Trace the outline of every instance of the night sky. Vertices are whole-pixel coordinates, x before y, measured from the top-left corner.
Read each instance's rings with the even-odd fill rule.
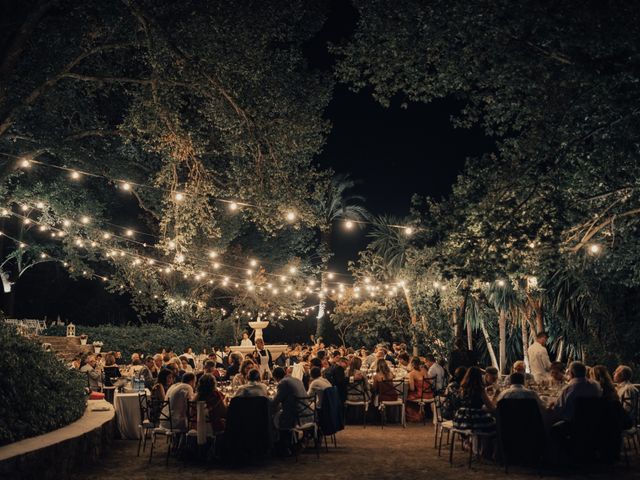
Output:
[[[375,215],[390,214],[403,217],[409,214],[411,196],[415,193],[439,198],[449,194],[453,183],[463,167],[466,158],[476,156],[491,150],[493,143],[478,130],[454,129],[449,118],[456,113],[461,106],[451,99],[438,100],[428,105],[410,103],[402,109],[398,100],[388,108],[383,107],[374,100],[369,91],[352,92],[347,86],[338,84],[325,115],[333,125],[322,153],[317,160],[320,165],[340,173],[348,173],[358,184],[354,192],[366,197],[365,207]],[[32,269],[15,287],[15,315],[19,318],[54,318],[59,313],[77,323],[98,323],[117,322],[127,318],[135,322],[135,314],[128,304],[127,296],[115,296],[106,292],[98,282],[84,280],[70,281],[62,269]],[[330,70],[334,61],[327,49],[327,42],[339,42],[348,38],[354,30],[357,20],[356,13],[345,0],[334,0],[326,24],[316,38],[306,46],[305,53],[313,69]],[[346,272],[347,261],[357,259],[357,252],[365,247],[367,242],[366,230],[348,232],[338,226],[334,230],[332,245],[335,255],[329,269],[338,272]],[[78,305],[78,297],[93,299],[89,304]],[[105,318],[96,318],[96,312],[100,312]],[[5,294],[4,307],[8,307]]]

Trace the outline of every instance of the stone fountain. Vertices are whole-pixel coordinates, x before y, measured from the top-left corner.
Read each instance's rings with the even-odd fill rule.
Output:
[[[253,329],[255,333],[253,341],[254,346],[231,346],[230,348],[232,352],[239,352],[243,354],[246,354],[254,351],[255,347],[255,343],[257,339],[263,339],[263,330],[269,325],[269,321],[257,319],[256,321],[248,322],[248,325]],[[267,345],[265,341],[265,348],[271,352],[272,360],[274,360],[287,350],[288,345]]]

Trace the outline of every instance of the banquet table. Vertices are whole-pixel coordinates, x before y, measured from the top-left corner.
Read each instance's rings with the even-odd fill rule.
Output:
[[[114,395],[114,399],[113,403],[116,413],[118,429],[122,438],[127,439],[140,439],[140,432],[138,427],[140,423],[140,412],[138,396],[138,392],[122,393],[116,391]],[[148,389],[146,392],[149,395]]]

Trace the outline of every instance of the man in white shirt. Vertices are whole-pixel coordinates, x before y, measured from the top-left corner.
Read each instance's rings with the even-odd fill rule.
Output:
[[[425,358],[425,363],[428,369],[428,378],[434,382],[433,385],[436,391],[440,391],[444,388],[445,372],[442,366],[437,363],[433,355],[427,355]]]
[[[332,386],[331,382],[327,379],[321,376],[321,369],[318,367],[312,367],[310,370],[310,377],[311,379],[307,393],[308,396],[315,396],[317,404],[317,408],[321,408],[321,405],[323,393],[326,388],[331,388]]]
[[[548,352],[545,346],[548,336],[547,332],[541,332],[537,334],[535,342],[528,348],[528,354],[531,373],[534,377],[535,381],[538,382],[547,378],[549,370],[551,366],[551,362],[549,358]]]
[[[256,397],[260,396],[268,398],[268,390],[265,384],[260,381],[260,372],[256,369],[251,369],[247,374],[247,383],[239,387],[234,397]]]
[[[165,400],[169,401],[171,412],[171,425],[166,421],[162,421],[160,426],[164,428],[171,428],[185,431],[188,430],[188,422],[187,401],[191,400],[194,396],[194,391],[196,379],[194,373],[185,373],[182,378],[182,382],[174,383],[166,392]],[[162,414],[169,415],[166,406]]]

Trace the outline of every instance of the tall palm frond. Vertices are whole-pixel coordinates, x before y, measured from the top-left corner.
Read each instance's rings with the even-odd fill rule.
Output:
[[[373,227],[368,236],[373,239],[369,245],[384,261],[391,277],[401,270],[405,263],[410,243],[409,237],[397,226],[405,223],[401,220],[391,216],[382,216],[374,218]]]

